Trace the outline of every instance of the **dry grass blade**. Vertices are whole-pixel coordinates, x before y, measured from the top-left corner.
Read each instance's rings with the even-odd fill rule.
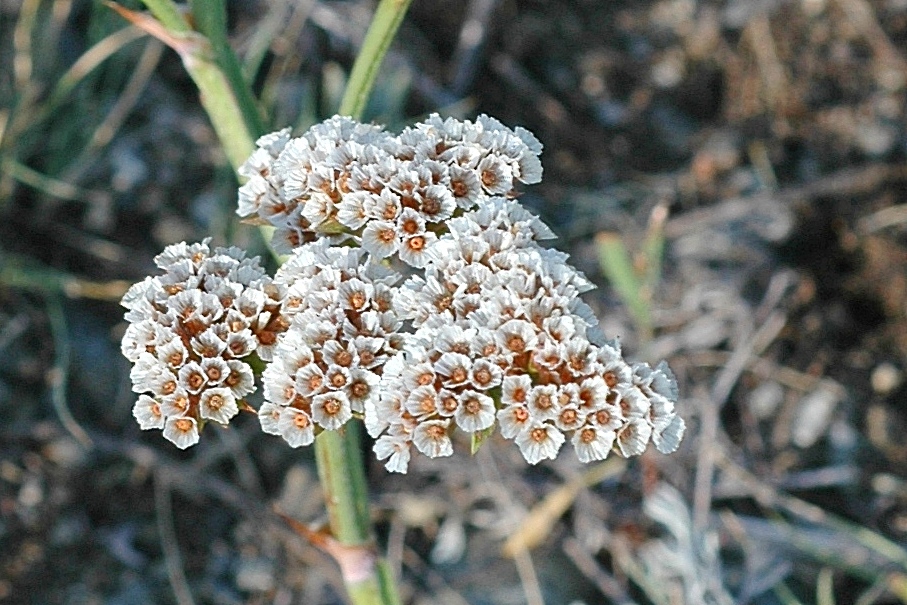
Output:
[[[158,64],[163,53],[164,47],[159,41],[151,39],[144,50],[133,73],[121,94],[108,112],[104,119],[94,131],[88,144],[72,162],[71,166],[66,170],[64,181],[78,181],[81,177],[97,160],[97,152],[109,144],[139,100],[144,89]]]
[[[55,361],[54,365],[48,373],[46,379],[51,391],[53,406],[59,420],[64,427],[81,445],[87,449],[93,447],[93,442],[89,435],[76,420],[69,409],[67,398],[67,388],[71,350],[69,338],[67,334],[65,316],[62,308],[55,296],[47,297],[46,307],[51,327],[54,344]]]
[[[509,536],[502,547],[502,554],[513,559],[521,552],[525,552],[537,546],[546,540],[557,521],[570,507],[580,491],[585,488],[616,476],[623,472],[626,467],[626,461],[615,457],[594,466],[578,477],[551,492],[529,512],[516,531]]]
[[[74,88],[80,82],[106,60],[122,49],[131,42],[145,36],[146,32],[135,26],[129,26],[110,35],[101,40],[80,56],[58,80],[48,100],[47,105],[53,107],[63,100]]]
[[[168,576],[173,590],[177,605],[194,605],[194,600],[186,578],[184,567],[174,526],[170,484],[165,470],[158,470],[155,475],[154,488],[154,497],[155,509],[162,548],[164,554]]]
[[[731,391],[752,357],[757,357],[778,335],[786,323],[786,316],[779,311],[772,314],[754,334],[736,349],[718,376],[716,380],[702,420],[703,425],[697,461],[694,494],[694,522],[696,527],[700,529],[707,527],[711,508],[712,486],[719,429],[719,413]]]
[[[4,158],[0,167],[0,172],[18,181],[46,194],[59,199],[86,202],[92,204],[106,204],[111,196],[107,192],[101,191],[84,189],[65,181],[48,176],[37,171],[11,158]]]
[[[9,254],[1,254],[0,259],[0,285],[47,294],[62,294],[70,298],[82,298],[118,302],[132,283],[120,280],[105,282],[98,282],[87,280],[37,264],[34,260]]]
[[[876,532],[841,518],[807,502],[781,492],[733,462],[724,452],[719,452],[716,461],[725,473],[744,486],[756,501],[766,508],[789,514],[818,528],[814,530],[798,528],[779,519],[774,525],[776,531],[783,531],[785,543],[858,576],[885,582],[887,589],[903,602],[907,604],[907,550]],[[842,556],[845,547],[851,554]]]

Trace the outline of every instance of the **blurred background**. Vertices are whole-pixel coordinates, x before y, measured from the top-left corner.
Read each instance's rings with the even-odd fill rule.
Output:
[[[557,244],[600,287],[584,296],[631,360],[668,360],[679,379],[687,435],[678,453],[583,467],[567,452],[556,461],[529,468],[513,445],[491,439],[474,458],[461,443],[453,459],[415,459],[407,476],[391,476],[367,453],[374,518],[408,604],[883,604],[907,602],[907,206],[904,199],[907,182],[907,0],[468,0],[415,0],[386,61],[365,118],[396,130],[432,112],[469,119],[482,112],[533,131],[544,144],[544,180],[520,197],[560,235]],[[126,287],[154,271],[151,259],[169,243],[212,238],[267,255],[257,231],[236,221],[236,180],[177,55],[94,0],[0,0],[0,602],[39,604],[343,603],[342,588],[334,563],[291,531],[272,509],[313,524],[324,520],[312,453],[261,433],[254,418],[206,431],[201,444],[184,453],[134,423],[127,361],[118,352],[124,325],[118,301]],[[273,130],[292,124],[297,133],[333,113],[375,5],[368,1],[240,0],[229,2],[231,38]]]

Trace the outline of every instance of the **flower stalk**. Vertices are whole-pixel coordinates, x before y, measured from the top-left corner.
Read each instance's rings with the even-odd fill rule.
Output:
[[[358,423],[349,423],[344,431],[323,431],[316,440],[316,462],[328,512],[331,531],[342,545],[372,547],[374,541],[368,509],[368,498]],[[376,11],[352,70],[338,113],[357,119],[361,117],[375,82],[381,64],[412,0],[382,0]],[[352,602],[357,605],[375,604],[390,605],[400,603],[396,585],[390,567],[382,557],[375,557],[371,571],[361,579],[349,577],[349,573],[343,568],[347,589]]]
[[[382,0],[378,6],[352,70],[338,113],[358,119],[362,116],[376,79],[380,67],[412,0]]]

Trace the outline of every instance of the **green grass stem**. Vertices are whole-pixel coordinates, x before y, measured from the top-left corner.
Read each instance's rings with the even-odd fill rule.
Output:
[[[350,116],[357,119],[361,118],[375,83],[382,62],[410,5],[411,0],[381,0],[369,28],[351,72],[345,93],[338,111],[342,115]]]

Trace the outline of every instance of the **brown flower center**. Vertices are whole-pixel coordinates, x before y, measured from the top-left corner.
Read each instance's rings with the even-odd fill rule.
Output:
[[[304,429],[308,427],[310,423],[308,417],[303,414],[296,414],[294,418],[293,422],[296,427],[300,429]]]
[[[220,395],[214,395],[209,398],[208,403],[208,407],[213,410],[218,410],[225,404],[223,397]]]

